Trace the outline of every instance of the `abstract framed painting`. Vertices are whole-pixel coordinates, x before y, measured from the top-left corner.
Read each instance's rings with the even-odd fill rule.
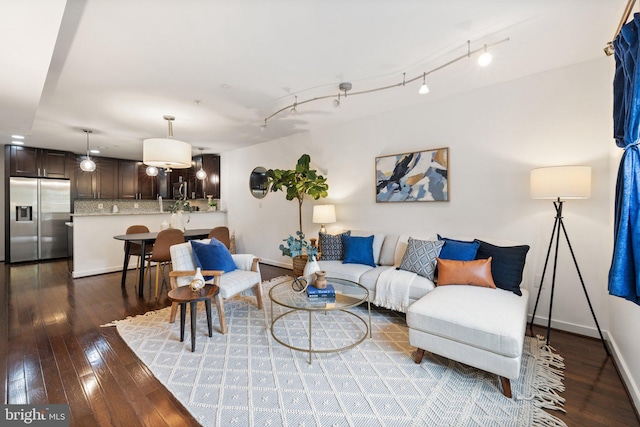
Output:
[[[376,157],[375,162],[376,186],[376,202],[415,202],[438,201],[449,201],[449,157],[448,148],[438,148],[438,149]]]

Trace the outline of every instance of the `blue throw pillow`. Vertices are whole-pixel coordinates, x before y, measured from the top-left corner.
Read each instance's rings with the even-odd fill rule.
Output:
[[[525,245],[506,247],[496,246],[480,240],[476,240],[480,245],[475,259],[481,259],[492,258],[491,269],[495,285],[499,288],[510,291],[521,297],[520,285],[522,281],[526,258],[527,253],[530,247]]]
[[[211,239],[211,242],[208,244],[192,240],[191,243],[194,261],[195,265],[203,270],[215,270],[228,272],[236,270],[237,268],[229,251],[225,245],[216,239]],[[214,276],[209,276],[204,279],[209,280]]]
[[[444,241],[444,245],[439,255],[439,258],[444,259],[463,261],[468,261],[475,260],[478,249],[480,246],[480,242],[476,240],[471,242],[467,241],[462,241],[443,237],[438,234],[437,236],[439,241]]]
[[[373,255],[373,242],[374,236],[360,237],[351,236],[343,234],[342,238],[344,249],[344,257],[343,264],[351,263],[368,265],[376,268]]]

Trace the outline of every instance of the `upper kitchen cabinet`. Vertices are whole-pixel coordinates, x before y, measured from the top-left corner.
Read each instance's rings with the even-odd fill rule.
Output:
[[[9,159],[9,170],[11,176],[26,177],[70,178],[70,154],[66,152],[28,147],[21,146],[7,145],[5,149],[5,154]]]
[[[220,199],[220,156],[213,154],[207,154],[201,157],[197,156],[195,159],[195,165],[192,169],[192,188],[196,195],[196,198],[204,198],[210,195],[215,199]],[[203,180],[196,179],[195,174],[200,169],[201,165],[207,175],[205,179]]]
[[[120,199],[139,199],[139,183],[138,172],[139,162],[127,160],[119,160],[118,171],[119,178],[118,179],[118,190]]]
[[[92,157],[96,164],[96,170],[92,172],[85,172],[79,169],[79,165],[84,156],[77,157],[77,168],[74,174],[72,189],[75,199],[117,199],[119,195],[118,193],[119,189],[118,181],[119,177],[118,170],[118,160],[109,158],[99,157]]]

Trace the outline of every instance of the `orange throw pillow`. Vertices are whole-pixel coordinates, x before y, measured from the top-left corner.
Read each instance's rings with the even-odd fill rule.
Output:
[[[469,285],[492,288],[496,288],[491,271],[491,256],[487,259],[482,259],[471,261],[463,261],[443,259],[437,258],[438,272],[438,277],[437,286],[452,285]]]

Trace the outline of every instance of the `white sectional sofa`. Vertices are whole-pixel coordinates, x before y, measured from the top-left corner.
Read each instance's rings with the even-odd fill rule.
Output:
[[[407,271],[396,269],[401,263],[410,238],[434,241],[438,238],[422,238],[415,236],[372,233],[361,231],[351,231],[351,236],[373,236],[373,254],[375,266],[359,264],[346,264],[338,260],[318,260],[319,267],[326,272],[326,277],[341,278],[359,283],[369,289],[371,302],[379,303],[380,286],[399,285],[404,280],[410,282],[407,304],[387,306],[389,308],[407,313],[407,324],[409,328],[409,343],[417,348],[414,362],[421,363],[425,350],[498,375],[501,382],[503,395],[512,397],[510,380],[519,378],[527,316],[529,294],[524,286],[516,290],[523,295],[518,295],[512,290],[465,285],[436,286],[432,280]],[[524,248],[516,242],[481,238],[485,242],[505,249],[515,247]],[[523,264],[529,247],[520,250],[519,260]],[[521,277],[526,277],[520,268]],[[460,240],[473,241],[473,238]]]

